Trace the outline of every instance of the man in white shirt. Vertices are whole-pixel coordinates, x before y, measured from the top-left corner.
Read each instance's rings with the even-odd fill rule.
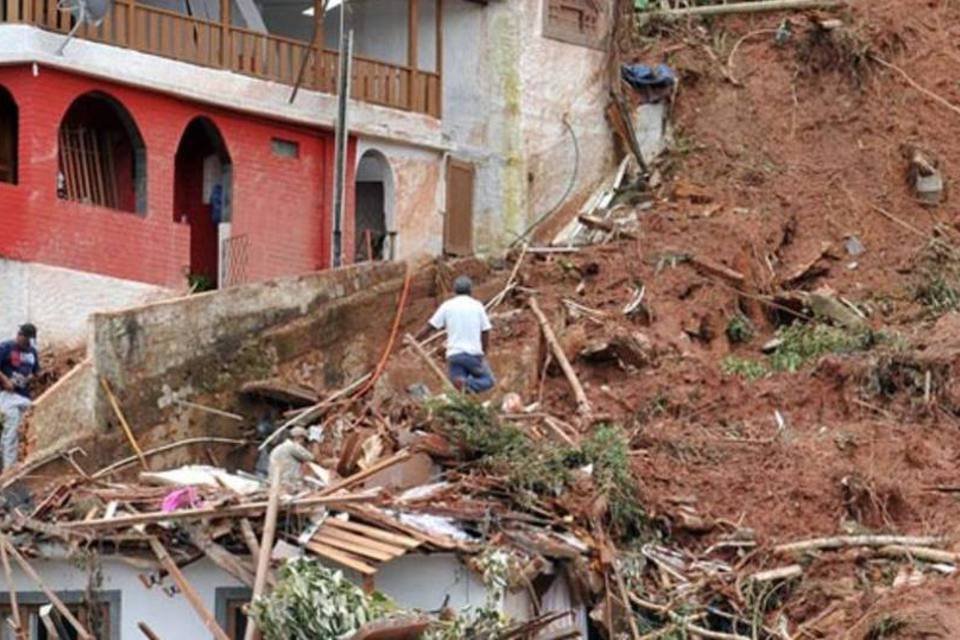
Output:
[[[446,351],[449,378],[459,390],[474,393],[481,393],[494,387],[495,379],[485,356],[489,341],[489,334],[492,326],[482,303],[472,297],[472,281],[466,275],[457,277],[454,283],[454,290],[457,295],[443,303],[429,320],[427,329],[447,330]]]

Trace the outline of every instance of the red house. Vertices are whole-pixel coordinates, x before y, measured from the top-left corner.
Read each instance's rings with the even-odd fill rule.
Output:
[[[77,24],[79,0],[60,10],[57,0],[0,0],[0,299],[0,337],[25,319],[37,323],[47,341],[75,341],[84,334],[89,313],[193,289],[223,287],[374,259],[408,259],[502,248],[544,213],[587,194],[611,165],[613,143],[603,114],[608,93],[603,12],[586,0],[274,0],[112,0],[101,22]],[[353,34],[342,220],[333,214],[340,27]]]

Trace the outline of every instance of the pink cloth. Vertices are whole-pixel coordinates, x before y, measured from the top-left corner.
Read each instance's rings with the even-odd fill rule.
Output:
[[[167,513],[173,512],[183,508],[194,508],[200,504],[200,499],[195,487],[189,486],[172,491],[163,498],[161,506],[162,512]]]

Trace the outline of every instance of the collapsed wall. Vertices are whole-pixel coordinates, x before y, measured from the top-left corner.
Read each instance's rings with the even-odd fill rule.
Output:
[[[357,266],[221,290],[92,316],[86,360],[35,401],[28,423],[28,450],[33,458],[80,445],[88,455],[83,465],[94,467],[110,459],[114,451],[127,456],[131,451],[102,382],[109,386],[141,449],[187,437],[240,436],[253,424],[196,409],[193,403],[248,414],[250,409],[238,392],[243,383],[270,379],[282,369],[310,356],[315,392],[338,389],[369,370],[378,359],[388,338],[404,281],[406,263],[385,263]],[[470,259],[451,265],[425,267],[413,274],[401,330],[413,330],[421,324],[448,287],[451,272],[469,273],[479,284],[490,278],[490,269],[480,260]]]

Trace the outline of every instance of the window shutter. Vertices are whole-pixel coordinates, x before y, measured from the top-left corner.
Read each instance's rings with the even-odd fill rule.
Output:
[[[597,48],[604,48],[605,32],[602,8],[602,3],[598,0],[544,0],[544,36],[550,38],[573,44]]]

